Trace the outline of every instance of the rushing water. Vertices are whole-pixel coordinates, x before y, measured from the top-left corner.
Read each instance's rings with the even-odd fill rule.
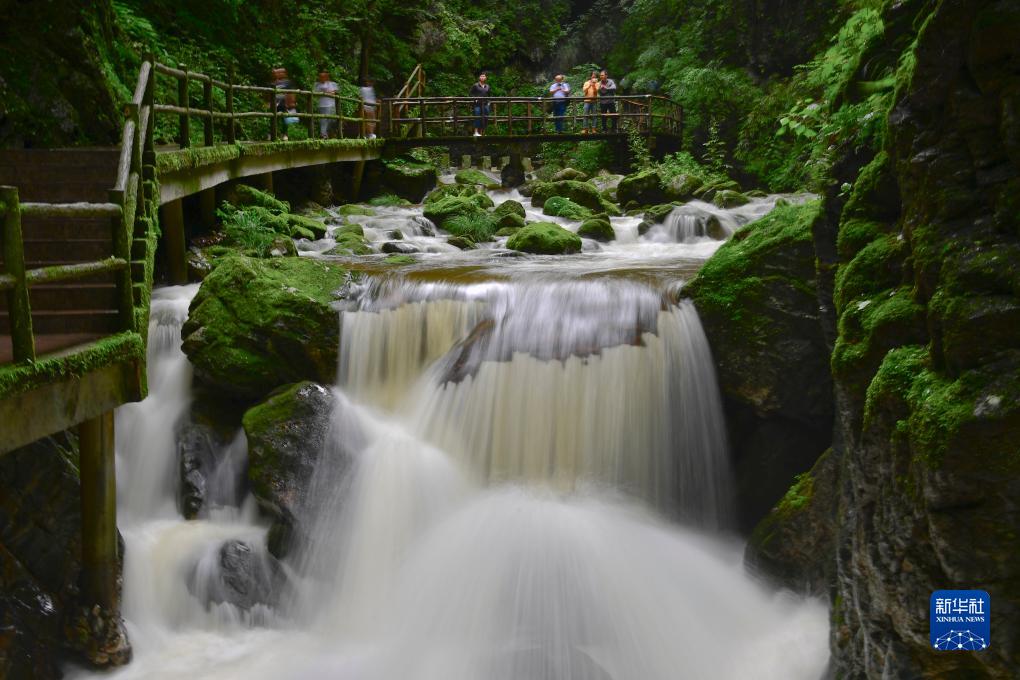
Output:
[[[197,286],[155,290],[150,327],[150,397],[117,412],[120,522],[126,543],[124,613],[136,655],[133,664],[111,675],[118,678],[328,678],[378,680],[594,680],[704,678],[817,679],[827,663],[827,612],[822,604],[769,590],[743,570],[740,544],[725,532],[734,503],[721,409],[709,348],[692,305],[676,302],[676,289],[732,230],[772,208],[768,198],[729,212],[702,203],[678,209],[661,225],[638,237],[637,218],[613,218],[619,240],[567,258],[506,258],[497,247],[463,253],[449,247],[414,207],[389,208],[359,219],[377,247],[397,229],[423,253],[415,266],[369,270],[341,316],[341,350],[329,434],[308,494],[310,544],[282,564],[288,584],[276,606],[235,607],[215,595],[222,545],[239,541],[259,552],[267,537],[251,498],[185,522],[176,511],[177,424],[189,411],[191,370],[180,349],[180,329]],[[245,438],[241,432],[225,450],[209,485],[221,499],[237,497],[236,479],[246,464]],[[306,256],[318,257],[332,246],[330,238],[300,245]],[[494,192],[495,201],[516,198],[516,192]]]

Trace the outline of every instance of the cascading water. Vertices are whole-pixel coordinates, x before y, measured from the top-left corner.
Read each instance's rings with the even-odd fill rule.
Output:
[[[733,502],[720,401],[708,345],[692,305],[674,302],[675,276],[705,256],[704,246],[678,237],[651,257],[631,218],[613,218],[620,234],[633,227],[634,240],[571,260],[492,263],[453,274],[441,268],[370,276],[340,317],[341,349],[330,429],[304,504],[310,539],[283,565],[287,584],[274,603],[239,608],[218,595],[224,558],[248,558],[268,589],[277,575],[259,552],[266,535],[251,504],[211,511],[204,520],[183,521],[175,512],[175,423],[188,412],[190,371],[179,349],[179,330],[193,289],[165,289],[154,296],[150,334],[150,398],[119,413],[120,440],[121,526],[127,545],[124,608],[137,658],[117,678],[355,678],[369,680],[593,680],[703,678],[817,679],[828,661],[826,608],[819,603],[768,590],[743,571],[740,544],[723,534]],[[228,447],[220,497],[229,499],[244,452],[243,437]],[[403,207],[382,218],[377,231],[409,216]],[[429,226],[415,222],[413,238],[425,244]]]

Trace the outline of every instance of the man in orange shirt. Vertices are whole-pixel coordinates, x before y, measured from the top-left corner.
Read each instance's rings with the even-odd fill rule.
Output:
[[[596,133],[596,128],[598,101],[598,96],[600,87],[597,72],[592,71],[589,79],[583,84],[584,105],[583,114],[584,128],[581,134]]]

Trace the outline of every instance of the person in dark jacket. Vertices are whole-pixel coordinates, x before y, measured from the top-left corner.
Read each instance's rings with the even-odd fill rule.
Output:
[[[601,118],[601,128],[604,133],[607,129],[607,124],[613,132],[617,132],[617,125],[618,121],[616,103],[616,94],[617,88],[616,84],[612,79],[608,78],[607,72],[604,70],[599,73],[599,98]]]
[[[490,111],[487,99],[491,96],[491,89],[487,82],[487,74],[483,72],[478,75],[478,80],[471,88],[468,95],[475,98],[473,103],[475,119],[474,122],[474,137],[482,136],[487,123],[486,118]]]

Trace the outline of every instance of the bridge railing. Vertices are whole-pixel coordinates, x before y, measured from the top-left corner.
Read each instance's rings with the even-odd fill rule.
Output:
[[[363,100],[334,93],[318,92],[311,90],[250,85],[235,83],[232,70],[225,81],[188,69],[183,63],[175,67],[154,62],[154,74],[176,80],[176,102],[154,102],[153,109],[157,115],[177,117],[176,142],[180,148],[192,147],[191,119],[198,119],[202,124],[201,146],[211,146],[216,143],[218,122],[221,130],[220,139],[233,144],[240,138],[267,137],[272,141],[280,140],[286,129],[285,119],[296,118],[309,138],[319,137],[315,124],[323,119],[335,121],[339,137],[364,137],[374,119],[366,116]],[[317,103],[321,97],[334,100],[336,113],[318,113]],[[247,131],[242,124],[252,120],[267,120],[268,130]],[[287,100],[288,96],[293,96],[294,110],[280,110],[278,104]],[[192,83],[202,87],[201,97],[193,97]]]
[[[33,361],[36,357],[29,289],[34,286],[75,280],[103,273],[114,273],[117,292],[118,332],[136,330],[131,256],[136,215],[145,212],[149,199],[142,190],[144,147],[152,148],[152,63],[145,60],[140,67],[139,78],[132,100],[124,106],[124,124],[115,185],[108,193],[109,201],[104,203],[60,203],[20,202],[17,187],[0,187],[0,215],[2,219],[1,237],[4,271],[0,272],[0,291],[6,292],[11,331],[13,362]],[[54,218],[108,218],[111,225],[111,256],[98,260],[26,269],[21,221],[22,216]]]
[[[475,111],[477,99],[472,97],[395,97],[381,99],[384,110],[384,136],[402,138],[436,136],[457,136],[468,134],[478,116]],[[485,99],[488,109],[485,119],[489,134],[530,135],[552,130],[557,119],[553,112],[554,101],[567,105],[562,121],[568,129],[584,128],[583,97],[569,97],[556,100],[545,97],[491,97]],[[682,136],[684,121],[683,106],[667,98],[655,95],[632,95],[599,99],[597,104],[614,103],[615,112],[602,113],[599,107],[594,116],[598,128],[604,123],[620,131],[633,128],[645,133],[655,133]]]

